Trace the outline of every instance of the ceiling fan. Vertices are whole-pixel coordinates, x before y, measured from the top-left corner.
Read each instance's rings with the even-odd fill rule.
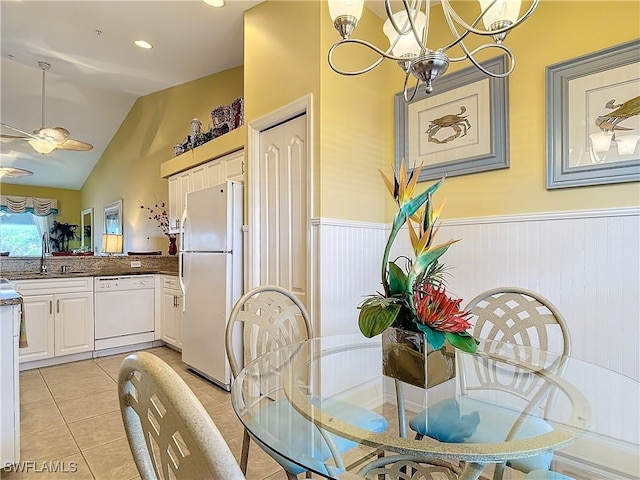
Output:
[[[2,122],[1,125],[22,134],[20,135],[0,134],[1,138],[20,139],[27,140],[37,153],[47,154],[57,149],[73,151],[84,151],[91,150],[94,146],[88,143],[70,138],[70,132],[66,129],[62,127],[45,127],[45,74],[51,68],[50,64],[40,61],[38,64],[42,71],[42,122],[40,128],[30,133]]]

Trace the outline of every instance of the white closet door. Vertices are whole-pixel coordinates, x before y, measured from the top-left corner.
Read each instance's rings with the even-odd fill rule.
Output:
[[[291,290],[307,307],[307,234],[309,222],[308,213],[306,124],[307,116],[303,115],[260,133],[259,195],[260,255],[260,284],[269,284],[278,285]]]

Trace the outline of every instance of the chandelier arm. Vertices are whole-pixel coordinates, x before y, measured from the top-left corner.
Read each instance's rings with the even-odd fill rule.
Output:
[[[452,13],[457,16],[457,14],[453,8],[449,5],[448,0],[443,0],[443,14],[451,32],[455,39],[450,43],[439,50],[445,52],[458,44],[462,44],[462,42],[471,32],[470,30],[465,28],[465,32],[462,34],[458,33],[455,23],[451,17]],[[479,23],[482,18],[482,13],[472,22],[471,26],[474,27]],[[467,47],[461,46],[462,50],[468,55]],[[492,6],[497,0],[493,0]]]
[[[410,13],[410,8],[407,0],[403,0],[403,5],[414,37],[421,49],[423,51],[427,49],[426,45],[428,28],[429,24],[429,14],[430,0],[425,5],[425,27],[423,31],[422,35],[418,35],[414,22],[414,19]],[[416,1],[414,0],[413,5],[415,8],[413,9],[415,16],[419,12],[422,5],[422,0],[420,0],[416,5]]]
[[[349,76],[354,76],[369,72],[379,65],[385,58],[392,59],[402,63],[407,58],[396,57],[385,52],[366,41],[357,39],[345,39],[335,43],[329,50],[328,55],[328,62],[333,71],[339,74]],[[332,59],[333,53],[336,48],[346,43],[353,43],[362,45],[367,47],[379,54],[381,56],[367,67],[356,71],[348,71],[338,68],[334,63]]]
[[[487,30],[476,29],[474,26],[476,22],[472,25],[467,24],[457,13],[453,7],[449,4],[449,0],[442,0],[443,10],[446,8],[449,9],[450,13],[461,26],[472,33],[483,36],[492,36],[508,32],[518,26],[530,16],[536,8],[539,3],[539,0],[533,0],[528,10],[518,19],[514,23],[502,28],[489,31]],[[497,0],[495,0],[483,11],[482,11],[479,18],[482,18],[486,12]]]
[[[466,55],[461,57],[449,58],[449,62],[455,62],[469,60],[474,66],[487,75],[496,78],[505,78],[513,72],[515,68],[515,57],[509,48],[501,44],[488,43],[480,46],[471,51],[469,51],[462,43],[461,46]],[[477,53],[488,48],[497,48],[503,51],[507,57],[509,68],[503,73],[494,73],[484,68],[474,57]]]
[[[407,86],[410,73],[406,72],[403,88],[403,95],[405,102],[411,102],[414,98],[417,92],[420,80],[416,79],[416,83],[412,93],[410,97],[407,97]]]

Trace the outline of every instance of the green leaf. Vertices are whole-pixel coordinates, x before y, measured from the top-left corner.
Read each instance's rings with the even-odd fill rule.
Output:
[[[445,333],[446,338],[452,346],[461,350],[468,353],[475,353],[477,350],[477,343],[474,337],[465,332],[461,332],[459,333]]]
[[[407,276],[398,265],[393,262],[389,262],[389,285],[390,295],[395,295],[402,294],[408,291],[409,289],[408,279]]]
[[[382,333],[385,329],[392,325],[400,310],[401,305],[396,303],[394,299],[390,299],[382,297],[372,297],[365,301],[360,308],[359,318],[358,321],[360,330],[366,338],[371,338]]]
[[[404,215],[411,217],[421,207],[440,186],[444,179],[444,177],[437,182],[432,185],[426,190],[419,195],[411,199],[401,206],[400,211]]]
[[[422,323],[416,322],[418,329],[422,331],[425,335],[426,339],[429,344],[434,350],[438,350],[444,346],[445,340],[445,336],[442,332],[435,330],[428,326]]]
[[[417,257],[414,263],[413,267],[412,278],[416,278],[420,276],[429,266],[431,264],[439,258],[449,249],[450,243],[446,243],[439,247],[432,249],[426,251]]]

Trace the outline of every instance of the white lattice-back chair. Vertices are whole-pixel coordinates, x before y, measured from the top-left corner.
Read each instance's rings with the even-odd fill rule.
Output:
[[[243,365],[277,348],[312,338],[312,328],[306,309],[296,296],[289,291],[279,286],[266,285],[254,288],[240,298],[232,310],[226,331],[225,345],[233,377],[237,377]],[[355,443],[320,430],[303,417],[284,399],[280,398],[279,383],[266,381],[258,386],[261,398],[272,398],[271,402],[261,407],[259,414],[265,425],[281,426],[277,433],[264,431],[264,435],[277,442],[281,449],[288,448],[292,450],[287,456],[270,449],[263,441],[259,443],[264,450],[283,466],[288,478],[293,479],[306,470],[286,458],[304,458],[306,463],[315,470],[329,474],[325,464],[329,461],[340,469],[344,468],[340,454],[354,447]],[[343,420],[352,422],[363,428],[378,432],[384,431],[388,425],[385,418],[364,408],[333,399],[330,413]],[[246,474],[250,440],[249,432],[245,428],[240,464],[242,471]],[[238,336],[242,336],[242,341],[238,342]]]
[[[464,366],[459,364],[458,373],[462,396],[457,399],[447,399],[415,416],[409,423],[411,429],[417,433],[416,438],[427,436],[442,440],[447,423],[433,421],[451,402],[456,401],[455,411],[462,415],[478,412],[480,420],[476,432],[463,441],[470,443],[482,441],[499,441],[524,438],[552,431],[552,427],[545,421],[547,408],[553,400],[554,392],[540,377],[523,368],[505,368],[505,365],[485,357],[475,357],[472,363],[467,356]],[[472,299],[464,309],[472,313],[472,334],[479,339],[496,341],[486,343],[485,352],[509,357],[520,361],[531,362],[557,374],[562,374],[570,348],[570,337],[564,317],[549,300],[532,291],[515,287],[503,287],[489,290]],[[520,398],[521,410],[510,412],[505,408],[494,409],[475,397],[489,390],[493,392],[500,391]],[[509,461],[508,466],[525,473],[535,470],[548,470],[551,464],[552,453]],[[502,479],[505,464],[499,464],[495,468],[494,479]]]
[[[462,470],[447,462],[441,462],[436,459],[420,459],[413,456],[403,455],[388,455],[377,459],[367,464],[358,471],[357,475],[368,480],[457,480]],[[356,476],[350,477],[355,480]]]
[[[139,473],[143,480],[172,479],[202,479],[239,480],[245,478],[238,464],[212,419],[195,395],[180,376],[158,357],[146,352],[139,352],[126,357],[120,366],[118,385],[120,408],[130,448]]]

